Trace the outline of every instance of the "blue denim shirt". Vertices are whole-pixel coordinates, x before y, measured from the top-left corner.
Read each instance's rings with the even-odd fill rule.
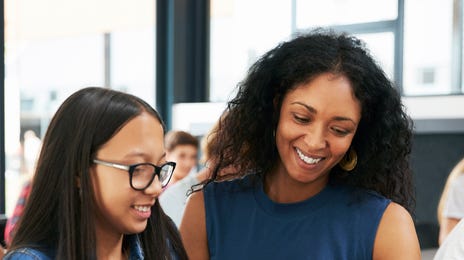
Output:
[[[19,248],[19,249],[11,251],[6,254],[3,259],[6,260],[51,260],[56,258],[55,251],[51,251],[46,253],[37,249],[31,248]],[[130,254],[129,259],[132,260],[143,260],[144,258],[142,250],[140,244],[140,242],[137,235],[129,235],[130,250]]]

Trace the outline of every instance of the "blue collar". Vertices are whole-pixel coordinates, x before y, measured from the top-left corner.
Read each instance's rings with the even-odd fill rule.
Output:
[[[143,260],[144,258],[143,252],[141,246],[140,241],[138,237],[139,236],[135,234],[133,235],[128,235],[127,240],[128,238],[130,251],[129,259],[132,260]]]

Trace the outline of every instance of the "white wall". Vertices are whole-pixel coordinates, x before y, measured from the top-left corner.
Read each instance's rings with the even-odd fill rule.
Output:
[[[201,136],[208,132],[209,130],[219,118],[227,105],[225,103],[203,102],[201,103],[179,103],[173,105],[172,122],[172,126],[173,130],[182,130],[187,131],[196,136]]]
[[[462,124],[464,121],[464,95],[457,95],[453,96],[441,96],[419,97],[403,97],[403,102],[407,112],[416,123],[416,130],[421,131],[459,131],[464,130]],[[221,102],[205,102],[203,103],[178,103],[173,106],[172,128],[176,130],[181,130],[188,131],[194,135],[201,136],[209,130],[225,109],[227,103]],[[443,125],[450,124],[450,126]]]
[[[403,102],[410,116],[414,119],[464,119],[464,95],[457,95],[455,96],[442,96],[420,97],[403,97]]]

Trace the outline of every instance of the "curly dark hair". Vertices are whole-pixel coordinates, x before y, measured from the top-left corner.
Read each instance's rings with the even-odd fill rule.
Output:
[[[307,83],[319,75],[328,72],[347,77],[351,83],[356,98],[360,101],[362,108],[361,120],[351,145],[358,155],[358,162],[356,168],[348,173],[338,166],[331,169],[330,178],[346,184],[373,190],[403,206],[411,213],[414,205],[414,196],[409,158],[411,150],[412,122],[404,110],[399,93],[372,57],[362,41],[345,33],[339,33],[329,30],[317,29],[310,32],[298,35],[294,39],[282,43],[262,56],[249,70],[246,78],[238,84],[237,94],[226,106],[227,115],[221,119],[216,133],[217,139],[211,153],[217,156],[217,163],[212,176],[208,182],[243,176],[250,173],[265,175],[270,171],[278,160],[278,154],[273,133],[278,121],[282,101],[286,94],[300,84]]]

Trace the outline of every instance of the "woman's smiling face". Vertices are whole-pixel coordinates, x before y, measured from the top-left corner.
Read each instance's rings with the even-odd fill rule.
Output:
[[[308,83],[304,83],[298,86],[284,97],[280,112],[280,116],[276,131],[276,143],[280,158],[278,174],[284,174],[291,180],[299,183],[315,185],[321,188],[327,183],[329,172],[343,157],[349,148],[361,117],[361,104],[354,96],[350,82],[345,76],[328,73],[323,73],[316,77]]]

